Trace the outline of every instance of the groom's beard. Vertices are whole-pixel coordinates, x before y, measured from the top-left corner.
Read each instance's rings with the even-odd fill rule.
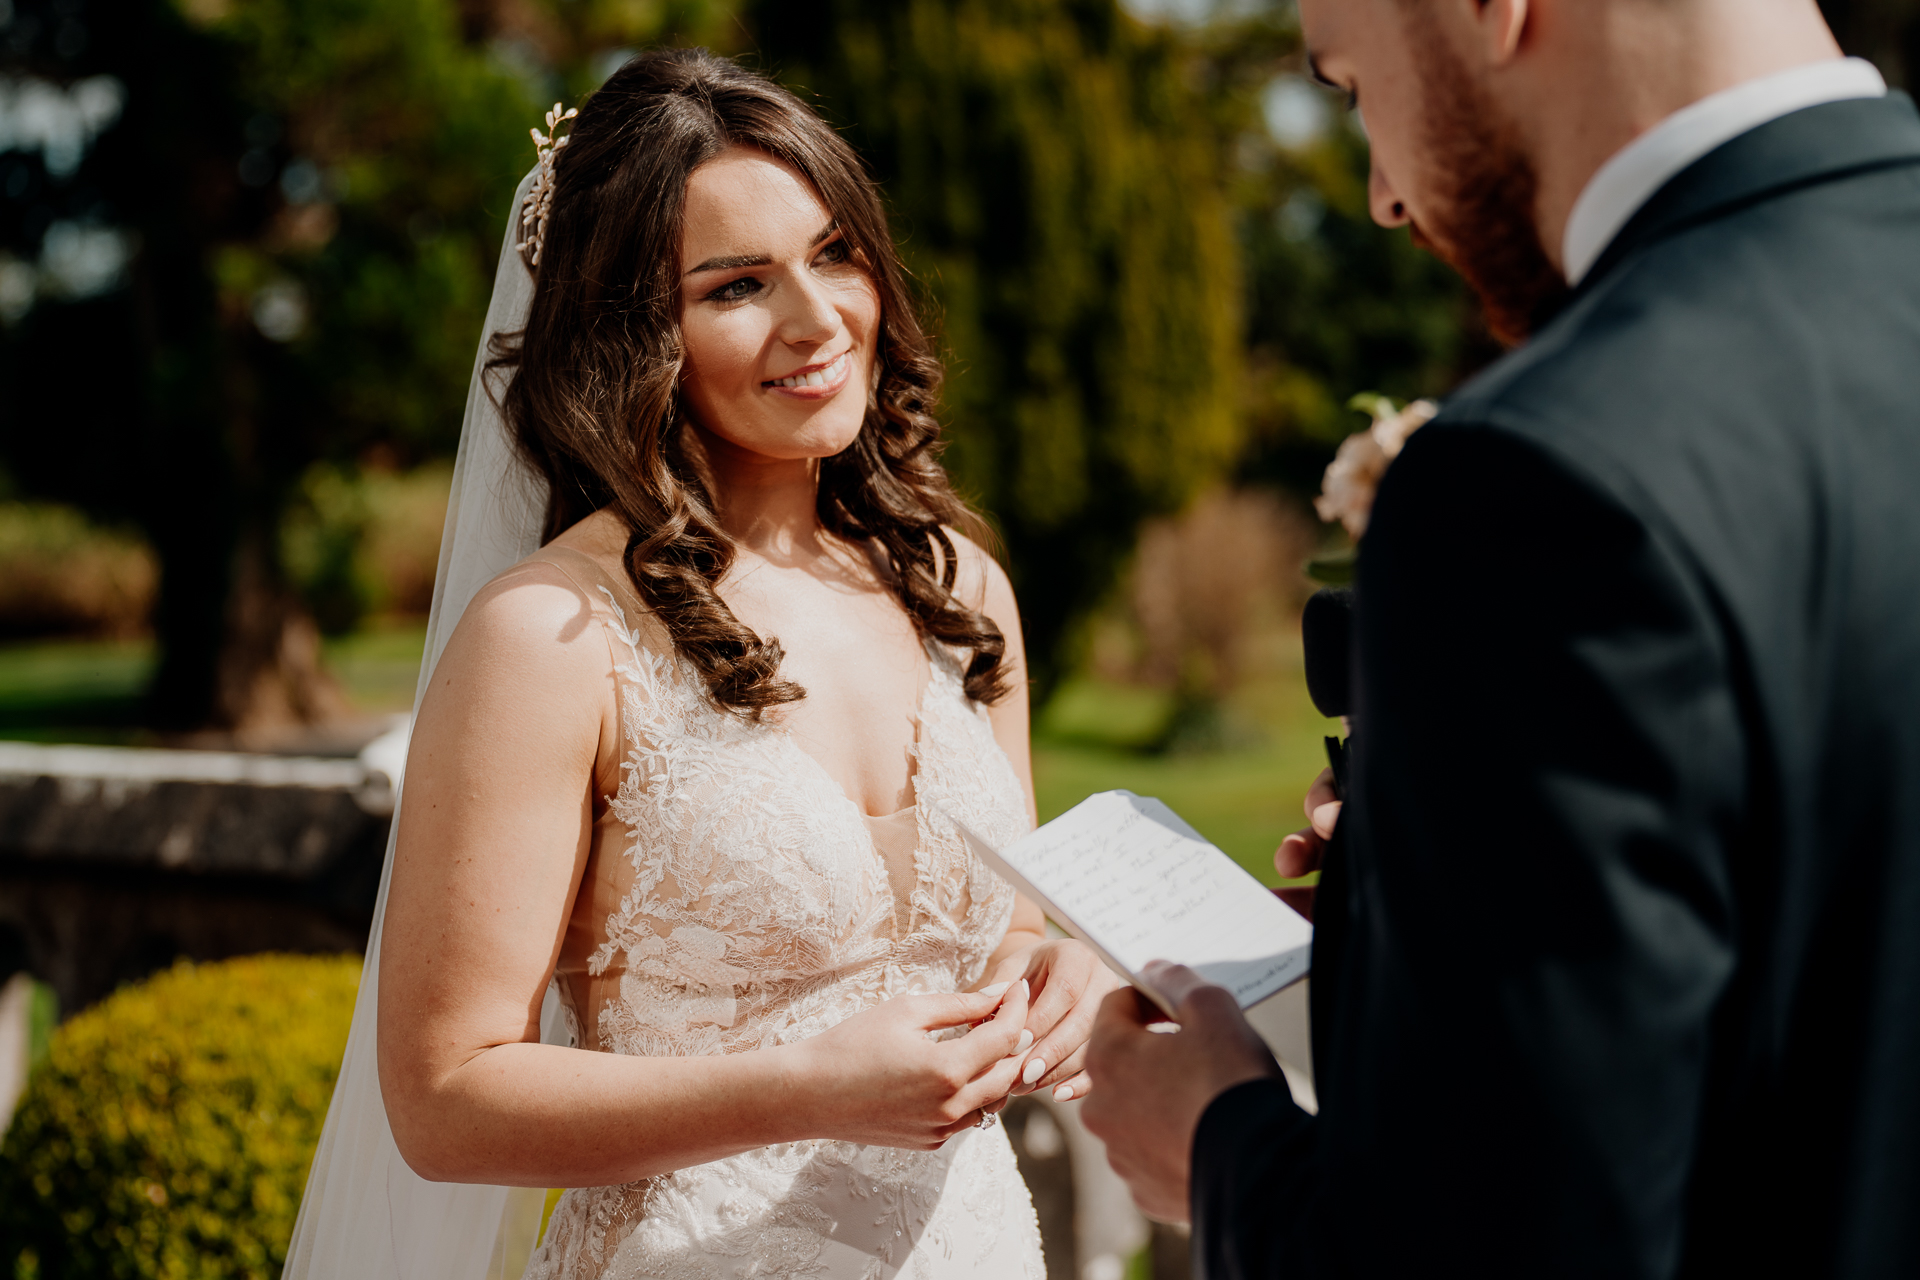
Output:
[[[1507,122],[1454,62],[1443,55],[1423,64],[1422,76],[1428,110],[1424,151],[1436,183],[1436,199],[1424,225],[1416,220],[1411,230],[1416,243],[1452,265],[1478,294],[1494,337],[1509,346],[1521,344],[1561,309],[1570,293],[1564,278],[1547,257],[1534,221],[1538,185],[1535,170]],[[1428,47],[1443,50],[1445,41],[1435,38]]]

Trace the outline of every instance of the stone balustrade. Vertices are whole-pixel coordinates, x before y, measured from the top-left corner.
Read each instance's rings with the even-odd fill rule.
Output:
[[[206,960],[263,951],[359,951],[370,926],[404,741],[401,730],[398,750],[384,740],[357,759],[294,758],[214,752],[0,743],[0,953],[0,967],[24,967],[55,989],[64,1015],[94,1002],[116,987],[184,957]]]

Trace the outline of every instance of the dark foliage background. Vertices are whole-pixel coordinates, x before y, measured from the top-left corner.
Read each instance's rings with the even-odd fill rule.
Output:
[[[0,0],[0,498],[54,500],[139,536],[160,567],[151,621],[161,655],[143,717],[160,728],[233,730],[327,719],[340,700],[317,656],[317,632],[351,630],[372,604],[362,571],[367,523],[349,500],[358,481],[450,454],[511,185],[532,157],[524,131],[547,103],[584,94],[627,54],[652,42],[703,43],[754,60],[815,97],[876,167],[950,359],[950,465],[1003,531],[1043,681],[1078,662],[1085,619],[1113,594],[1143,524],[1226,482],[1310,495],[1337,440],[1362,422],[1343,406],[1355,392],[1439,395],[1496,352],[1451,273],[1365,214],[1365,143],[1354,123],[1303,83],[1288,3],[1185,24],[1141,21],[1112,0],[827,0],[811,8],[737,0]],[[1920,44],[1917,0],[1828,0],[1841,39],[1902,83]],[[83,136],[49,140],[20,125],[29,91],[92,104]]]

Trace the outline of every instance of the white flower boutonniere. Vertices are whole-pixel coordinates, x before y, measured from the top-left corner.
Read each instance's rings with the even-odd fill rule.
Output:
[[[1315,509],[1324,521],[1338,521],[1357,543],[1366,531],[1379,482],[1393,459],[1398,456],[1410,435],[1440,412],[1437,402],[1422,399],[1401,407],[1385,396],[1367,394],[1354,397],[1351,407],[1370,413],[1374,421],[1369,429],[1354,434],[1340,445],[1335,458],[1324,474],[1322,495],[1315,499]]]

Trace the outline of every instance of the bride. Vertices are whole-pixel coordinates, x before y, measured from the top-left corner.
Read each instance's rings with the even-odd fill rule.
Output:
[[[961,529],[978,529],[937,463],[939,366],[915,318],[876,192],[846,143],[790,94],[722,59],[692,51],[636,57],[594,95],[527,185],[524,258],[503,256],[486,359],[463,436],[456,500],[381,916],[349,1050],[289,1258],[288,1275],[516,1275],[512,1188],[565,1187],[524,1274],[541,1277],[1041,1277],[1035,1215],[996,1115],[1012,1092],[1084,1095],[1083,1045],[1100,998],[1118,983],[1079,943],[1045,940],[1040,912],[966,852],[956,822],[1006,842],[1034,824],[1019,619],[1005,574]],[[459,579],[518,540],[540,547],[463,600]]]

